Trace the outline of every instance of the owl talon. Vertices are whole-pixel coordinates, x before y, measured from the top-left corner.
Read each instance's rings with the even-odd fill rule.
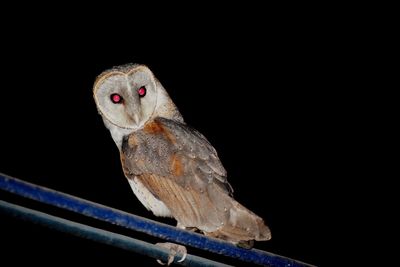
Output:
[[[248,249],[249,249],[253,248],[254,244],[254,240],[249,240],[247,241],[239,241],[236,245],[241,248]]]
[[[165,265],[169,266],[173,261],[174,260],[174,256],[170,256],[172,255],[168,256],[168,261],[167,263],[163,263],[161,260],[157,259],[157,263],[159,263],[161,265]]]
[[[167,263],[163,263],[161,260],[157,259],[157,262],[162,265],[166,265],[169,266],[174,260],[176,255],[181,254],[183,255],[181,259],[176,262],[182,262],[186,259],[187,253],[186,247],[177,244],[166,242],[168,243],[156,243],[156,245],[167,249],[169,250],[168,260]]]
[[[181,259],[176,262],[180,262],[179,263],[184,261],[185,260],[187,255],[186,248],[182,246],[183,247],[185,251],[182,253],[183,255]]]

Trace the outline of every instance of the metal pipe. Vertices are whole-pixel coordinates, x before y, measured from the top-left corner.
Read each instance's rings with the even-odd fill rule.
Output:
[[[16,205],[0,200],[0,213],[4,213],[15,217],[51,228],[62,232],[67,233],[83,238],[131,251],[167,262],[168,258],[168,250],[159,246],[146,242],[122,235],[114,233],[93,227],[74,222],[34,210]],[[227,267],[231,266],[196,256],[187,254],[187,255],[184,261],[180,262],[179,261],[183,255],[178,254],[174,259],[174,263],[185,266],[204,266]]]
[[[44,203],[68,210],[130,229],[145,233],[160,238],[176,243],[201,249],[220,254],[244,261],[266,266],[279,267],[294,267],[313,266],[308,264],[261,250],[253,249],[243,249],[225,241],[184,230],[168,225],[157,222],[119,210],[53,190],[14,178],[0,173],[0,189],[28,198]]]

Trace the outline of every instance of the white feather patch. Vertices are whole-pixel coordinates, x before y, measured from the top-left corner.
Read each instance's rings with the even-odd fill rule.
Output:
[[[170,211],[166,205],[161,201],[156,198],[136,177],[133,179],[128,179],[130,185],[134,193],[139,200],[148,210],[152,211],[154,215],[162,217],[172,217],[172,215]]]

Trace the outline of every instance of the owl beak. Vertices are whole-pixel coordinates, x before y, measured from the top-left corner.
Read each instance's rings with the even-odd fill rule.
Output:
[[[134,122],[137,126],[139,123],[139,118],[138,114],[134,114],[133,117]]]
[[[127,119],[132,126],[133,127],[135,127],[139,126],[140,120],[138,113],[138,112],[135,108],[129,107],[125,107],[127,108],[126,113]]]
[[[126,112],[127,115],[132,124],[133,127],[138,127],[141,121],[140,120],[140,104],[138,99],[132,96],[128,96],[127,98],[130,98],[126,101],[131,104],[125,106]]]

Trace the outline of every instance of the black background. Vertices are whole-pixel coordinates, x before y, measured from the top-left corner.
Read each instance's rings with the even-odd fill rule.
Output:
[[[167,90],[188,124],[203,133],[215,147],[228,173],[229,180],[235,190],[235,199],[265,219],[272,232],[272,241],[255,243],[257,248],[318,265],[330,262],[325,256],[326,244],[341,237],[336,231],[339,209],[336,205],[338,180],[349,161],[343,154],[344,139],[350,119],[343,119],[348,104],[340,91],[342,78],[349,74],[338,66],[342,63],[344,44],[325,32],[332,31],[327,25],[321,26],[315,21],[299,23],[295,21],[260,19],[242,24],[243,20],[235,24],[192,28],[175,33],[166,26],[158,36],[150,30],[134,28],[127,30],[95,22],[90,26],[60,24],[54,29],[50,27],[55,17],[43,22],[29,23],[20,28],[6,28],[2,52],[2,84],[0,92],[1,148],[0,171],[15,177],[152,219],[174,224],[173,220],[157,219],[141,205],[135,197],[122,173],[117,149],[97,112],[92,96],[92,88],[95,77],[104,70],[117,65],[134,62],[148,65]],[[15,252],[35,255],[29,258],[30,263],[44,262],[51,264],[50,255],[54,255],[70,263],[85,261],[98,262],[109,260],[150,265],[155,261],[148,258],[48,230],[44,228],[1,216],[2,252],[9,256]],[[0,191],[1,197],[19,203],[24,202]],[[47,212],[61,215],[61,211],[39,207]],[[26,262],[28,258],[20,257],[17,261]],[[72,214],[65,213],[66,218],[74,218]],[[95,227],[101,224],[90,221]]]

